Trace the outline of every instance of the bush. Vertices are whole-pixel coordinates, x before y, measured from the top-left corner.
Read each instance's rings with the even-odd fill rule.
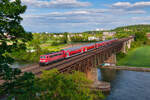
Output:
[[[61,44],[64,44],[63,40],[62,42],[54,41],[51,43],[51,46],[57,46]]]
[[[17,100],[88,100],[103,99],[104,97],[104,96],[101,92],[97,91],[95,93],[88,87],[93,83],[87,79],[85,74],[80,72],[75,72],[72,74],[59,73],[58,70],[55,69],[48,71],[43,71],[43,73],[40,78],[36,79],[34,78],[36,77],[31,77],[31,79],[24,82],[23,83],[22,87],[20,87],[14,88],[18,91],[10,96],[13,97],[17,98]]]
[[[117,53],[117,61],[118,61],[126,56],[126,54],[121,52],[119,53]]]

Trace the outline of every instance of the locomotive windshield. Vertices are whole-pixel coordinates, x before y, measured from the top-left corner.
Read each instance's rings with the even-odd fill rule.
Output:
[[[47,58],[45,56],[41,56],[40,58]]]

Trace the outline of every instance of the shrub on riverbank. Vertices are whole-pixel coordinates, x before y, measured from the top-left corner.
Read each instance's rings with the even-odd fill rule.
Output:
[[[117,61],[118,61],[125,57],[127,55],[124,53],[121,52],[117,53],[117,57],[116,55]]]
[[[85,74],[80,72],[75,72],[71,74],[59,73],[58,70],[54,69],[53,70],[47,71],[43,71],[43,73],[40,78],[36,79],[38,78],[33,77],[29,80],[23,82],[21,87],[18,87],[11,89],[15,91],[12,93],[10,98],[13,97],[14,97],[18,100],[93,100],[97,99],[100,100],[104,99],[104,95],[99,91],[96,91],[94,92],[89,88],[92,83],[91,81],[87,79]],[[23,78],[25,78],[24,76]]]

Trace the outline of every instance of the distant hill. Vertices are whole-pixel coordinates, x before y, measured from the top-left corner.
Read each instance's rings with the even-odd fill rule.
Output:
[[[119,32],[117,31],[126,32],[135,32],[139,31],[142,32],[140,31],[146,32],[150,32],[150,24],[142,24],[138,25],[133,25],[120,27],[113,29],[113,31]]]

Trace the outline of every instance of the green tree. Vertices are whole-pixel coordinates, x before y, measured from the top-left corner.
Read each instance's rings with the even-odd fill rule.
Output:
[[[124,32],[119,32],[115,34],[115,38],[120,38],[118,39],[123,38],[124,38],[129,36],[130,35]]]
[[[104,98],[103,94],[99,91],[94,92],[89,88],[92,82],[88,80],[87,81],[86,75],[80,72],[74,72],[73,74],[69,74],[59,73],[57,69],[53,69],[53,70],[43,72],[40,78],[34,79],[34,77],[30,77],[30,80],[26,81],[26,83],[23,83],[24,87],[19,87],[18,91],[19,89],[22,92],[14,93],[10,96],[18,99],[19,100],[89,100],[102,99]],[[26,77],[22,77],[23,79],[27,79]]]
[[[28,42],[29,47],[32,47],[33,50],[35,50],[37,56],[38,55],[39,56],[41,51],[41,47],[40,46],[41,42],[42,42],[40,38],[42,36],[40,34],[36,33],[33,34],[33,39],[32,40]]]
[[[68,41],[68,33],[66,31],[64,34],[63,40],[66,45]]]
[[[50,97],[50,100],[93,100],[95,98],[100,97],[104,97],[101,95],[96,95],[87,87],[92,83],[88,80],[87,80],[84,74],[79,72],[75,72],[72,74],[62,74],[60,73],[55,69],[51,71],[45,71],[42,75],[41,79],[37,84],[37,85],[41,91],[40,90],[40,94],[42,94],[40,100],[49,100]]]
[[[144,44],[146,43],[147,39],[146,32],[141,32],[143,31],[139,32],[136,32],[135,35],[135,41],[139,41]]]
[[[26,6],[22,5],[20,0],[15,0],[17,1],[10,2],[10,0],[1,0],[0,3],[0,49],[0,79],[5,81],[0,86],[0,95],[7,94],[13,94],[16,90],[16,86],[18,86],[18,84],[21,84],[17,81],[21,78],[18,75],[22,74],[20,73],[22,72],[18,69],[14,68],[10,68],[9,65],[10,63],[11,65],[14,61],[12,58],[5,54],[7,53],[11,53],[13,49],[14,50],[25,49],[25,42],[26,42],[32,39],[32,35],[30,33],[26,33],[24,29],[21,25],[20,23],[22,20],[21,16],[19,15],[24,13],[26,9]],[[33,74],[31,74],[27,73],[22,76],[27,77],[29,76]]]

